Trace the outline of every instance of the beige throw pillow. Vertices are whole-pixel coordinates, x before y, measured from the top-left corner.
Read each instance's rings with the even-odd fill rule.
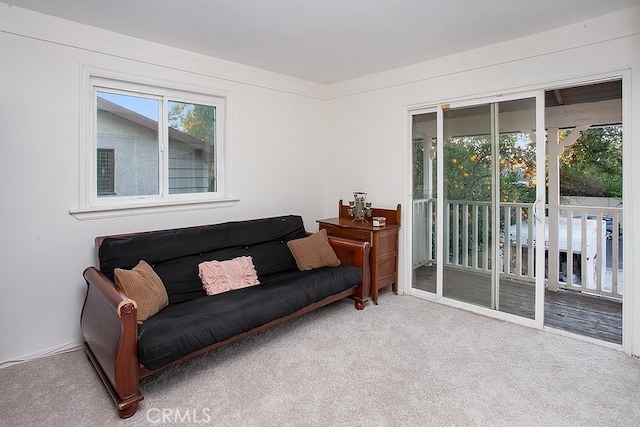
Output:
[[[304,271],[327,266],[336,266],[340,265],[340,261],[337,257],[333,249],[329,243],[326,230],[322,229],[316,233],[304,238],[289,241],[287,244],[293,255],[300,270]]]
[[[137,308],[137,319],[138,323],[142,323],[168,305],[168,297],[166,290],[162,281],[149,264],[142,260],[131,270],[116,268],[114,272],[116,286],[122,289],[127,296],[136,302]]]

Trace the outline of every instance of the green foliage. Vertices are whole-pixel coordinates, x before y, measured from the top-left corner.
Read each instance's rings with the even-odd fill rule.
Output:
[[[444,185],[447,198],[453,200],[490,201],[492,192],[492,157],[491,140],[489,136],[469,136],[453,138],[444,146]],[[498,156],[500,197],[503,202],[513,202],[528,203],[535,200],[535,175],[536,171],[535,152],[535,145],[526,142],[521,134],[502,134],[500,138],[499,158]]]
[[[426,197],[426,190],[424,187],[424,162],[426,153],[424,152],[423,139],[416,139],[412,142],[413,148],[412,162],[413,184],[413,194],[415,199],[421,199]]]
[[[211,106],[174,102],[170,102],[169,125],[174,128],[198,139],[213,145],[215,140],[215,107]]]
[[[603,197],[622,197],[622,128],[617,126],[588,129],[582,132],[580,138],[563,152],[560,158],[560,195]],[[480,136],[454,137],[444,145],[444,183],[445,193],[450,200],[489,201],[491,197],[491,144],[489,136]],[[535,146],[524,141],[521,134],[502,134],[500,138],[500,154],[499,159],[501,200],[505,202],[529,203],[535,201],[535,177],[536,173]],[[417,199],[424,197],[424,156],[429,155],[423,151],[422,139],[413,143],[413,163],[414,195]],[[571,131],[561,131],[560,138],[564,139]]]
[[[622,127],[609,127],[593,128],[583,131],[577,141],[565,150],[560,157],[560,194],[564,196],[609,197],[622,197]],[[561,131],[560,139],[566,137],[571,131]]]
[[[215,130],[216,124],[215,111],[215,107],[211,106],[195,104],[190,104],[172,101],[169,104],[170,109],[168,114],[169,126],[173,128],[209,144],[213,147],[215,144]],[[216,191],[214,159],[210,158],[208,161],[208,191]],[[211,156],[216,151],[211,150]]]

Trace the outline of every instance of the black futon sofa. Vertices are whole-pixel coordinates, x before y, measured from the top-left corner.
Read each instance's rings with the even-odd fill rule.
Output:
[[[139,388],[139,379],[173,365],[346,297],[354,298],[356,309],[363,309],[369,293],[369,243],[329,237],[328,241],[340,261],[340,265],[301,271],[286,242],[311,236],[305,230],[301,216],[285,216],[186,228],[100,237],[96,238],[99,268],[89,267],[83,272],[88,288],[81,316],[81,327],[88,356],[117,405],[120,417],[125,418],[133,415],[143,397]],[[134,268],[142,260],[146,261],[161,280],[168,298],[168,305],[141,323],[137,319],[137,303],[115,286],[114,270]],[[251,256],[260,284],[209,296],[205,293],[198,271],[199,263],[210,260],[227,260],[243,256]]]

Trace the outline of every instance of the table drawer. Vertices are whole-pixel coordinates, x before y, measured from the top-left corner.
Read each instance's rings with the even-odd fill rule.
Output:
[[[328,235],[334,237],[338,237],[345,238],[353,240],[366,241],[372,243],[372,233],[365,230],[352,229],[323,224],[318,228],[326,230]]]

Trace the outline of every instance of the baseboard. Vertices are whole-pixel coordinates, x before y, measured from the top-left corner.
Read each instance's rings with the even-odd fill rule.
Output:
[[[43,357],[74,351],[81,349],[84,343],[84,339],[79,339],[62,345],[49,348],[8,360],[0,361],[0,369],[4,368],[25,362]]]

